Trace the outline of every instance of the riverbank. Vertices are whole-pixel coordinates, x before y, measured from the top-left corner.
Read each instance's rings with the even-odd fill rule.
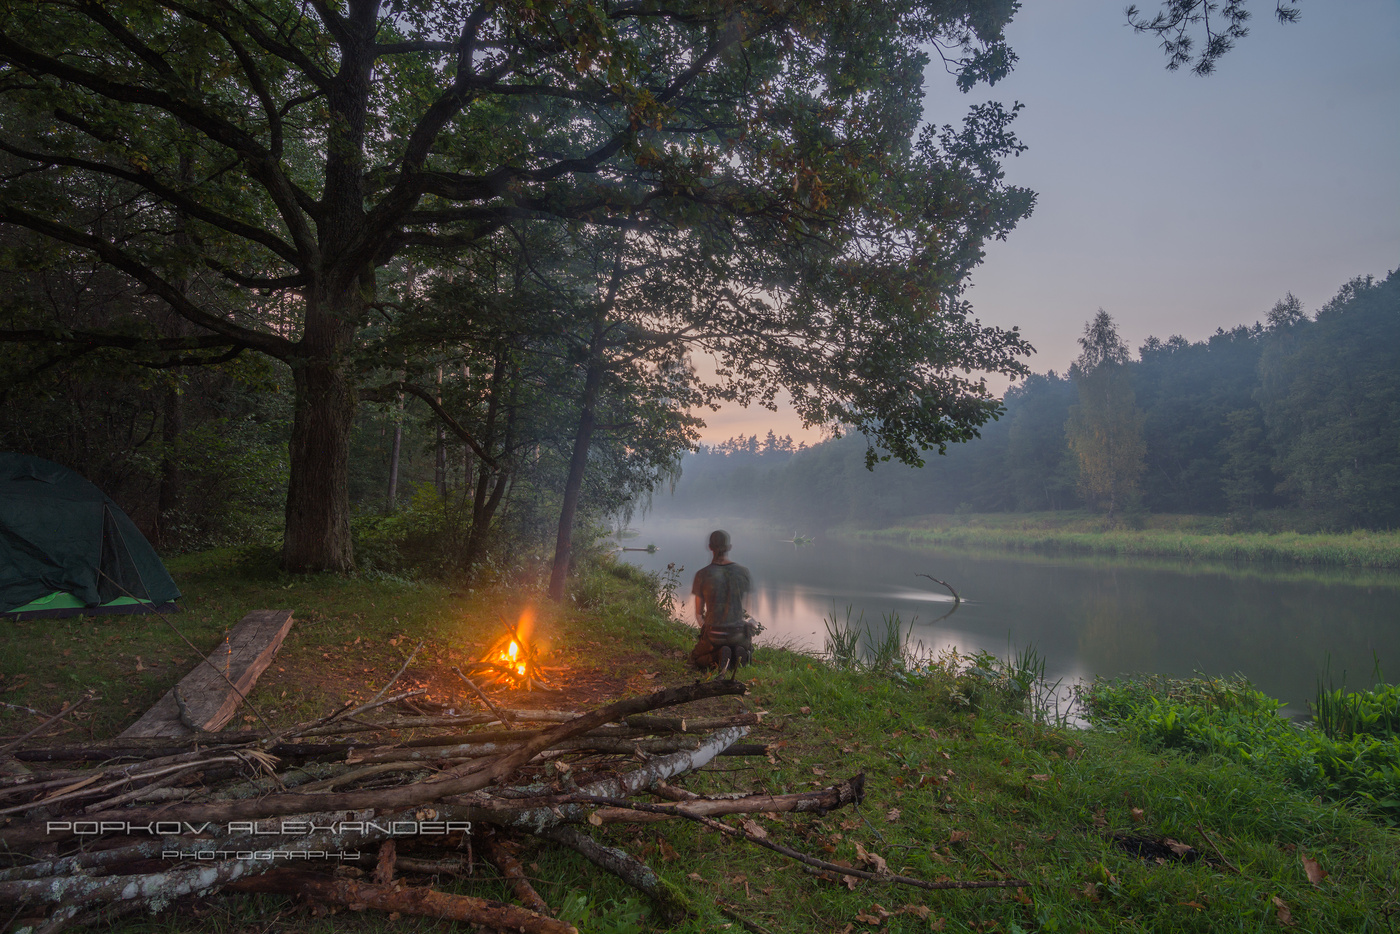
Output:
[[[655,931],[702,934],[742,921],[773,934],[821,932],[1197,932],[1257,929],[1290,919],[1302,930],[1390,930],[1399,905],[1392,883],[1400,836],[1344,806],[1321,803],[1224,759],[1137,745],[1121,734],[1071,729],[1021,715],[1022,700],[986,659],[951,659],[922,673],[838,671],[807,655],[760,648],[742,704],[769,712],[747,740],[771,745],[773,758],[725,759],[684,780],[694,792],[797,792],[864,773],[867,797],[860,809],[818,814],[755,815],[752,819],[772,840],[823,859],[923,878],[972,881],[1019,877],[1034,883],[1024,889],[929,892],[875,881],[831,882],[809,875],[791,860],[685,823],[584,827],[592,836],[644,860],[691,904],[696,916],[672,927],[660,923],[637,893],[578,858],[525,837],[518,858],[549,906],[590,934]],[[218,643],[224,627],[252,607],[293,607],[298,623],[250,699],[279,724],[321,715],[352,697],[371,697],[420,639],[426,643],[412,674],[435,688],[443,668],[478,651],[537,590],[523,582],[467,593],[432,584],[289,575],[227,554],[171,562],[187,608],[173,620],[204,650]],[[49,710],[89,684],[101,689],[67,741],[119,731],[190,665],[163,623],[135,616],[23,624],[0,653],[7,701]],[[604,560],[573,581],[568,608],[540,614],[539,630],[571,702],[584,709],[606,696],[637,694],[694,680],[685,658],[694,632],[662,613],[647,576]],[[195,923],[189,905],[173,907],[156,922],[166,930],[257,928],[278,913],[306,932],[399,930],[373,911],[316,918],[298,903],[266,895],[206,900]],[[474,878],[441,887],[507,901],[514,896],[490,868],[479,864]],[[4,733],[18,732],[18,713],[7,708],[0,723]],[[54,663],[42,677],[23,678],[39,659]],[[1313,883],[1310,860],[1329,875]]]
[[[893,527],[869,528],[846,525],[830,530],[829,534],[860,540],[971,548],[1002,551],[1168,557],[1200,560],[1387,569],[1400,568],[1400,532],[1357,531],[1348,533],[1231,532],[1227,521],[1218,517],[1142,516],[1142,528],[1129,528],[1109,523],[1101,516],[1082,512],[1061,513],[936,515],[913,518]]]

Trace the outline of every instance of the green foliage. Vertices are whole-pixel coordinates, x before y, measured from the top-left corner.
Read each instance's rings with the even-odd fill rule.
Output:
[[[454,530],[459,529],[462,517],[460,507],[441,497],[433,483],[421,483],[415,489],[408,503],[396,512],[388,515],[364,515],[353,520],[357,560],[361,569],[368,572],[440,575],[454,565]]]
[[[1140,422],[1142,461],[1137,481],[1142,509],[1155,514],[1229,515],[1229,532],[1306,532],[1400,528],[1400,320],[1399,270],[1382,281],[1363,279],[1349,284],[1311,320],[1291,295],[1270,313],[1268,323],[1219,330],[1204,341],[1149,337],[1139,349],[1139,359],[1100,367],[1103,379],[1037,374],[1014,386],[1004,395],[1005,415],[970,441],[914,470],[882,465],[873,478],[862,472],[863,438],[842,438],[792,452],[722,444],[687,458],[675,498],[678,508],[714,507],[719,500],[733,509],[788,525],[809,522],[881,525],[919,515],[953,513],[964,502],[980,513],[1074,509],[1080,504],[1075,482],[1080,468],[1069,442],[1082,437],[1087,453],[1101,453],[1099,475],[1113,481],[1110,427],[1123,428],[1120,464],[1133,473],[1133,423]],[[1336,554],[1302,559],[1370,563],[1375,557],[1340,547]],[[1246,557],[1271,550],[1260,540],[1229,543]],[[1096,359],[1124,356],[1109,342],[1095,351]]]
[[[1400,272],[1399,268],[1380,283],[1366,276],[1347,283],[1313,320],[1303,319],[1272,330],[1260,362],[1259,399],[1270,441],[1276,453],[1274,468],[1280,478],[1280,491],[1300,507],[1330,516],[1338,525],[1389,528],[1400,526],[1400,364]]]
[[[1319,677],[1314,701],[1311,706],[1315,723],[1330,739],[1351,739],[1359,735],[1392,740],[1400,739],[1400,686],[1385,684],[1382,680],[1378,658],[1375,670],[1375,684],[1371,690],[1347,692],[1344,685],[1338,689],[1331,683],[1330,678]]]
[[[1158,748],[1179,749],[1200,755],[1216,755],[1241,763],[1273,779],[1288,782],[1306,794],[1352,803],[1393,824],[1400,823],[1400,747],[1389,715],[1399,695],[1394,687],[1380,686],[1368,696],[1349,700],[1339,695],[1322,702],[1335,724],[1354,711],[1365,728],[1345,736],[1293,723],[1277,715],[1283,703],[1266,696],[1244,680],[1197,679],[1179,680],[1152,677],[1133,680],[1096,681],[1082,692],[1085,709],[1097,723],[1108,724]]]
[[[572,924],[581,931],[590,934],[644,934],[652,930],[649,908],[636,898],[612,899],[603,901],[588,893],[575,889],[566,894],[557,913],[559,920]]]
[[[1079,403],[1071,407],[1065,426],[1067,444],[1079,465],[1079,490],[1088,503],[1105,506],[1109,516],[1135,503],[1138,491],[1138,480],[1145,468],[1142,436],[1143,416],[1137,408],[1130,379],[1126,369],[1127,349],[1119,337],[1111,316],[1101,309],[1087,325],[1080,341],[1083,351],[1071,374],[1078,391]]]

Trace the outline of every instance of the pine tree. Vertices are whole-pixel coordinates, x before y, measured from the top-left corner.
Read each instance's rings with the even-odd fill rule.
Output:
[[[1136,407],[1133,390],[1126,368],[1128,352],[1110,315],[1100,308],[1094,319],[1087,323],[1084,336],[1079,342],[1084,350],[1070,371],[1079,393],[1079,404],[1071,407],[1066,427],[1067,441],[1079,464],[1079,488],[1086,501],[1106,507],[1108,517],[1136,499],[1138,481],[1144,469],[1145,445],[1142,437],[1143,417]]]

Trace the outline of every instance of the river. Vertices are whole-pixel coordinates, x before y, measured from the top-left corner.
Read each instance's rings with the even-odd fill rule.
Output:
[[[638,534],[621,541],[628,548],[656,544],[656,553],[625,551],[620,557],[649,571],[664,573],[669,562],[681,566],[679,596],[688,600],[692,573],[710,560],[705,544],[710,529],[723,526],[735,536],[731,558],[749,568],[755,583],[748,610],[767,627],[759,641],[821,651],[826,617],[860,617],[880,628],[883,615],[895,612],[913,625],[913,639],[934,652],[952,646],[965,652],[983,649],[1001,656],[1031,644],[1045,660],[1048,679],[1071,682],[1150,672],[1176,677],[1243,675],[1268,694],[1288,702],[1289,712],[1302,714],[1328,661],[1338,687],[1345,671],[1348,687],[1370,687],[1376,660],[1391,681],[1400,675],[1400,572],[1195,563],[1183,560],[1014,555],[844,540],[820,535],[804,546],[781,542],[792,533],[734,519],[678,520],[650,515],[632,523]],[[919,573],[949,582],[963,599],[955,611],[951,594]]]

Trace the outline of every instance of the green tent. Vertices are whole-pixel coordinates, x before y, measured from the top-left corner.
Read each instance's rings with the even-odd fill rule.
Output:
[[[124,512],[94,485],[62,465],[35,457],[0,452],[0,617],[14,619],[175,609],[171,602],[181,595],[156,553]]]

